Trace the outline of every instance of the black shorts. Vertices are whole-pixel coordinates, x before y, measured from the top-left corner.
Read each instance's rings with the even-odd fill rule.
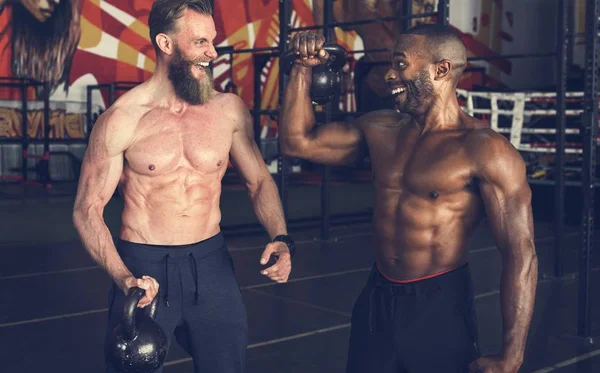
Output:
[[[468,373],[468,365],[480,356],[478,345],[478,335],[472,283],[468,264],[457,269],[431,278],[401,284],[386,279],[376,267],[373,268],[366,285],[355,303],[352,315],[350,339],[346,373],[430,373],[434,372],[455,373]]]
[[[195,244],[176,246],[147,245],[128,242],[121,240],[117,242],[117,249],[127,268],[138,278],[145,274],[154,278],[159,282],[159,302],[156,319],[164,331],[170,344],[174,335],[178,343],[192,356],[195,372],[243,373],[244,369],[248,336],[247,317],[239,286],[234,276],[233,263],[221,234]],[[124,295],[122,291],[113,284],[109,297],[108,334],[122,318]],[[107,363],[107,372],[114,372],[113,368]],[[161,368],[154,373],[163,372]]]

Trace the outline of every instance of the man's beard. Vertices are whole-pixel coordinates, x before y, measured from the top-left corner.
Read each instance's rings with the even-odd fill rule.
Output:
[[[205,71],[206,75],[199,80],[194,77],[191,70],[196,63],[185,58],[178,47],[176,45],[174,55],[168,65],[168,77],[171,82],[178,97],[193,105],[200,105],[205,104],[213,97],[214,82],[211,68],[206,66]]]
[[[403,103],[397,106],[399,110],[411,114],[417,114],[422,112],[427,109],[428,103],[434,95],[434,88],[428,72],[424,70],[420,72],[415,79],[404,81],[406,88],[405,93],[406,97]]]

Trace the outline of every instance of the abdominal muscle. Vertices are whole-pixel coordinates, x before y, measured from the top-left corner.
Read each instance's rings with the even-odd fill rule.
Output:
[[[379,269],[386,275],[398,280],[410,280],[440,273],[457,268],[466,263],[468,240],[478,221],[479,210],[473,196],[460,196],[456,195],[442,196],[435,200],[405,192],[378,189],[377,194],[374,221],[374,256]]]
[[[163,175],[151,177],[137,174],[129,169],[124,172],[120,188],[124,201],[124,206],[120,236],[122,240],[139,243],[163,245],[179,245],[195,243],[211,237],[220,232],[220,225],[221,214],[219,205],[221,190],[221,172],[208,175],[181,168]]]

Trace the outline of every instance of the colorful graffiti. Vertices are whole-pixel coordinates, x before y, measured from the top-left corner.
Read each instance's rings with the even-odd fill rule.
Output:
[[[52,136],[67,138],[85,137],[83,126],[87,86],[120,81],[141,82],[150,77],[155,65],[155,56],[148,34],[147,20],[153,0],[0,0],[0,77],[26,76],[52,83],[51,101],[53,112],[63,112],[65,130],[52,130]],[[232,46],[236,49],[270,47],[279,45],[279,2],[275,0],[216,0],[214,9],[218,35],[217,46]],[[232,59],[227,55],[220,56],[214,64],[215,81],[219,90],[235,86],[235,91],[252,108],[254,100],[254,66],[252,54],[235,54]],[[500,49],[497,35],[501,28],[500,15],[493,19],[490,14],[502,14],[500,0],[471,0],[481,4],[481,14],[476,15],[477,31],[461,30],[472,55],[492,54]],[[390,24],[377,24],[380,26],[335,30],[336,41],[348,49],[388,47],[392,36],[381,38],[380,28]],[[366,18],[356,4],[366,4],[369,16],[386,16],[400,6],[401,0],[386,1],[346,0],[336,2],[335,16],[339,22]],[[272,58],[261,72],[261,109],[276,109],[278,105],[278,58]],[[319,16],[319,0],[289,0],[293,9],[292,26],[312,25]],[[413,13],[431,11],[437,5],[435,0],[414,0]],[[8,125],[8,120],[0,120],[0,136],[20,136],[17,124]],[[355,110],[354,86],[346,84],[347,99],[341,103],[343,110]],[[108,104],[107,92],[93,94],[94,111],[103,110]],[[20,100],[19,90],[1,89],[0,100],[11,101]],[[276,130],[276,121],[265,116],[261,125]],[[368,78],[373,90],[378,92],[380,83],[376,75]],[[465,74],[463,87],[477,83],[471,74]],[[510,70],[510,65],[494,61],[494,66],[506,72]],[[41,92],[31,90],[28,98],[33,101],[39,100]],[[357,54],[348,66],[353,69],[362,55]],[[347,79],[352,79],[352,71],[347,71]],[[73,120],[81,120],[78,125],[73,125]],[[392,35],[398,31],[391,27],[390,31]],[[2,118],[14,118],[13,113]],[[39,133],[32,128],[30,134]]]
[[[83,124],[83,114],[77,113],[68,113],[64,110],[52,110],[50,113],[50,129],[49,138],[58,139],[80,139],[85,138],[85,134]],[[0,107],[0,137],[13,138],[19,138],[23,136],[22,115],[21,110],[12,108]],[[42,125],[44,118],[44,111],[40,109],[38,110],[29,110],[27,116],[27,133],[29,138],[42,138],[43,134]]]

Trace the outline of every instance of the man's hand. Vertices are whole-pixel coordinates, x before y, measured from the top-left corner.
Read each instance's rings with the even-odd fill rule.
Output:
[[[126,278],[122,281],[122,285],[119,285],[125,294],[126,295],[128,294],[130,289],[134,287],[138,287],[146,290],[145,294],[139,302],[138,305],[139,308],[143,308],[150,304],[154,298],[157,294],[159,289],[159,285],[157,281],[153,278],[148,276],[142,276],[142,278],[137,278],[132,276]]]
[[[496,355],[482,357],[477,360],[472,362],[469,366],[469,373],[517,373],[520,365],[504,359],[500,356]]]
[[[329,53],[322,48],[325,43],[325,39],[323,36],[313,33],[296,33],[294,36],[290,44],[292,49],[295,51],[297,57],[294,61],[295,64],[305,67],[313,67],[327,62],[329,58]]]
[[[261,274],[268,276],[270,279],[279,283],[284,283],[288,280],[291,269],[291,255],[288,246],[282,242],[274,242],[268,244],[262,254],[260,262],[263,265],[267,264],[272,254],[277,257],[276,263],[272,266],[261,271]]]

